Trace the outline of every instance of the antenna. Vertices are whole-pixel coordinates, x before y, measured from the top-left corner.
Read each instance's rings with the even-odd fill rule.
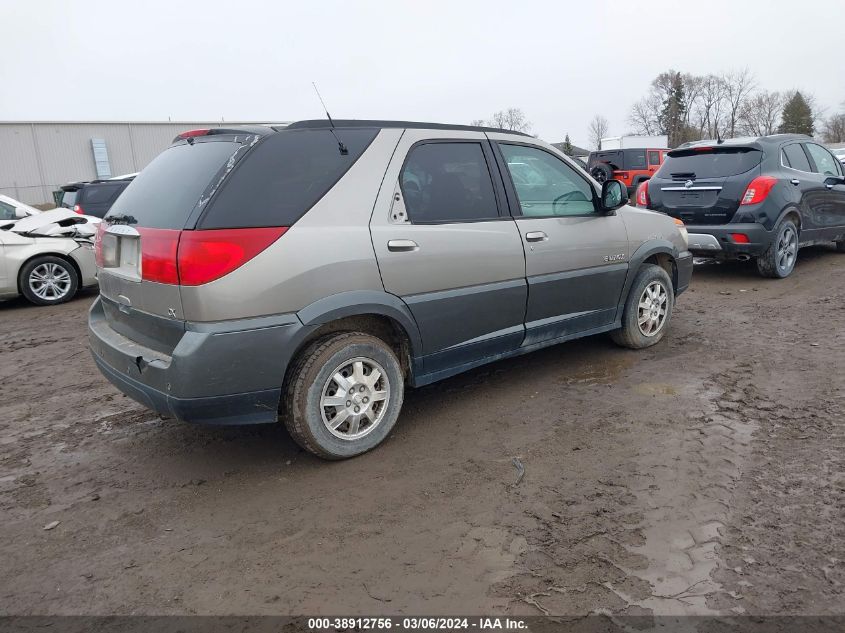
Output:
[[[331,132],[338,144],[338,148],[341,155],[348,155],[348,150],[344,144],[340,141],[335,132],[335,125],[320,94],[315,82],[311,83],[325,112],[331,127]]]

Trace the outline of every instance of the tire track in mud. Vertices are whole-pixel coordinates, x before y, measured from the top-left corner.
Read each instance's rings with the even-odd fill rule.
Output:
[[[765,407],[751,379],[753,364],[745,362],[715,375],[704,384],[701,412],[688,414],[688,422],[640,455],[634,492],[639,504],[646,507],[641,529],[645,539],[644,545],[632,549],[649,560],[647,569],[629,571],[651,584],[651,596],[641,600],[632,599],[617,591],[627,602],[660,615],[713,615],[724,613],[709,606],[711,598],[724,590],[712,577],[721,564],[718,551],[733,512],[733,494],[752,449],[752,435],[758,428],[757,416]],[[648,483],[654,474],[660,484]]]
[[[722,566],[718,551],[733,512],[733,495],[752,448],[752,436],[766,407],[753,383],[753,363],[741,362],[723,370],[692,386],[696,398],[684,398],[681,402],[699,401],[699,410],[678,412],[676,418],[643,427],[641,431],[624,428],[606,429],[605,442],[630,446],[615,459],[602,464],[591,491],[569,481],[547,490],[524,511],[530,522],[515,526],[515,532],[525,536],[528,546],[519,558],[517,568],[523,570],[493,587],[493,595],[511,595],[510,611],[582,617],[593,612],[612,617],[626,615],[701,615],[741,613],[740,608],[712,609],[713,597],[727,593],[711,575]],[[666,394],[674,393],[670,386],[639,385]]]

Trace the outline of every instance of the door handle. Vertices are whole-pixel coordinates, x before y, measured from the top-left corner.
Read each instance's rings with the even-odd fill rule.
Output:
[[[411,252],[419,250],[418,244],[412,240],[404,239],[398,239],[394,240],[389,240],[387,244],[389,252]]]
[[[548,237],[546,233],[542,231],[532,231],[525,234],[526,241],[530,242],[534,242],[547,241]]]
[[[798,178],[794,178],[789,182],[794,185],[796,186],[800,184],[800,180],[796,179]]]

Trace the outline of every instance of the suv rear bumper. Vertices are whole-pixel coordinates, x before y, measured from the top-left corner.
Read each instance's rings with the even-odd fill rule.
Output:
[[[766,230],[761,224],[753,223],[713,225],[687,225],[689,249],[695,256],[700,256],[724,258],[735,258],[743,255],[752,256],[757,256],[766,251],[774,238],[774,232]],[[750,243],[736,243],[728,236],[731,234],[745,234],[748,238]]]
[[[101,296],[94,302],[89,313],[89,341],[94,360],[105,377],[125,394],[161,415],[183,421],[210,424],[248,424],[276,422],[284,377],[290,359],[305,329],[295,315],[290,315],[205,324],[187,323],[185,332],[169,355],[141,345],[112,328],[106,318]]]

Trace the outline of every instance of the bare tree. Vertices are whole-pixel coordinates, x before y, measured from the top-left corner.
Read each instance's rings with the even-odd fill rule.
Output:
[[[697,102],[694,107],[693,124],[698,128],[700,137],[714,138],[720,135],[722,127],[725,89],[723,79],[715,75],[711,74],[701,78],[701,84]]]
[[[607,136],[609,125],[607,119],[603,116],[597,113],[591,121],[588,127],[589,140],[594,149],[601,150],[601,140]]]
[[[755,87],[756,82],[753,74],[747,68],[739,71],[734,71],[726,74],[721,77],[724,93],[726,116],[726,130],[728,137],[735,137],[740,115],[750,94]]]
[[[480,127],[486,127],[489,123],[483,119],[473,119],[470,124],[471,126]]]
[[[634,104],[628,118],[629,123],[633,126],[633,131],[638,134],[647,135],[654,135],[661,132],[660,113],[662,105],[659,95],[651,91],[650,93]]]
[[[527,133],[531,131],[532,125],[522,110],[518,108],[511,107],[495,113],[489,122],[489,126],[503,129]]]
[[[777,133],[784,104],[784,99],[782,93],[775,91],[771,92],[764,90],[760,90],[749,97],[740,112],[738,118],[738,129],[740,133],[752,136],[763,136]]]
[[[845,111],[831,116],[823,123],[822,130],[823,140],[828,143],[838,143],[845,142]]]

